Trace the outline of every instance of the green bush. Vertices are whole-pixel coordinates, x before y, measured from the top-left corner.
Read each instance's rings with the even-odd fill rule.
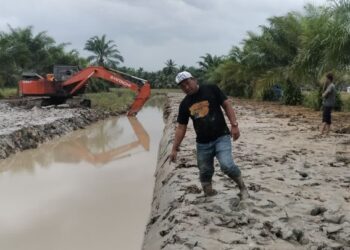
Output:
[[[313,109],[316,111],[320,110],[322,103],[322,99],[320,93],[320,91],[316,90],[317,91],[312,91],[307,93],[304,95],[302,105],[309,108]]]
[[[105,80],[97,79],[89,79],[89,82],[87,86],[87,92],[90,93],[107,92],[109,92],[109,87],[110,89],[111,84],[104,81]]]
[[[306,107],[311,108],[317,111],[321,109],[322,105],[322,92],[321,87],[319,90],[308,92],[310,93],[305,94],[303,100],[302,105]],[[336,100],[334,108],[335,111],[341,111],[343,107],[343,102],[341,98],[341,96],[339,92],[337,92],[336,95]]]
[[[282,101],[283,104],[290,105],[297,105],[301,104],[303,100],[303,96],[300,88],[298,85],[294,84],[289,80],[286,80],[285,83],[281,84],[276,84],[272,86],[268,86],[263,89],[261,93],[261,96],[262,100],[267,101]],[[282,84],[282,88],[281,90],[281,86]]]
[[[17,88],[0,88],[0,98],[6,98],[14,96],[17,96]]]
[[[273,88],[267,87],[269,88],[264,88],[262,92],[262,95],[261,96],[263,101],[275,101],[275,95],[272,89]]]
[[[91,93],[86,94],[86,97],[91,100],[92,104],[92,107],[95,108],[109,111],[116,112],[126,111],[128,108],[133,102],[136,94],[128,89],[113,89],[113,90],[109,92]]]
[[[343,101],[343,111],[350,112],[350,97],[349,97],[345,99]]]
[[[343,102],[341,98],[341,96],[339,92],[337,92],[336,95],[336,99],[334,109],[336,111],[341,111],[343,107]]]
[[[278,84],[274,84],[276,85],[269,86],[265,86],[262,90],[261,94],[260,95],[262,100],[265,101],[280,101],[282,97],[283,93],[283,92],[280,85]]]
[[[252,85],[247,83],[245,86],[244,91],[244,97],[247,98],[252,98],[253,94],[253,90],[254,90],[252,86]]]
[[[283,91],[284,89],[283,93],[282,100],[284,104],[289,105],[297,105],[301,104],[303,100],[303,96],[300,87],[297,85],[292,83],[291,81],[287,80],[284,86]]]

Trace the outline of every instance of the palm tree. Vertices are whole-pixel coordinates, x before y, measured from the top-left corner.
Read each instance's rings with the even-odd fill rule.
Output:
[[[212,80],[216,78],[217,77],[213,76],[215,70],[222,62],[223,64],[223,58],[218,56],[212,56],[212,55],[208,53],[204,56],[199,57],[204,60],[197,62],[200,66],[198,70],[199,75],[197,77],[198,81],[212,84],[216,84],[217,82]]]
[[[201,57],[205,60],[200,64],[203,70],[210,69],[210,65],[214,65],[215,70],[210,70],[205,74],[212,82],[217,82],[232,95],[238,95],[251,96],[254,88],[257,97],[261,96],[265,90],[270,88],[272,84],[288,82],[297,82],[297,74],[293,71],[291,66],[298,53],[300,45],[301,23],[299,14],[295,13],[289,13],[285,16],[273,17],[269,19],[269,25],[259,27],[263,30],[259,35],[248,31],[248,38],[243,41],[243,47],[241,48],[234,46],[227,57],[220,59],[223,61],[216,66],[212,57],[208,53],[205,57]]]
[[[300,45],[297,56],[294,61],[292,66],[293,70],[297,72],[302,77],[305,82],[310,82],[313,86],[313,87],[317,86],[319,78],[323,73],[325,69],[326,65],[322,63],[324,56],[324,51],[328,51],[328,45],[325,41],[325,38],[329,35],[327,31],[327,26],[329,26],[329,16],[325,13],[325,9],[320,7],[316,7],[310,4],[305,7],[306,13],[302,18],[302,30],[300,38]]]
[[[91,37],[86,43],[84,49],[89,51],[93,53],[94,55],[89,56],[87,59],[95,65],[104,66],[115,68],[116,68],[119,63],[124,61],[123,57],[121,56],[116,44],[115,45],[113,40],[106,40],[106,35],[102,35],[102,37],[101,38],[97,36]]]
[[[20,76],[23,71],[32,70],[39,74],[43,74],[52,72],[52,66],[57,63],[68,64],[75,64],[81,61],[77,52],[72,52],[67,53],[63,50],[67,44],[60,44],[56,45],[54,39],[48,36],[46,32],[40,32],[34,35],[31,26],[23,28],[13,28],[9,26],[10,32],[7,33],[3,32],[0,33],[0,76],[2,83],[8,86],[13,86],[20,78]]]
[[[181,65],[178,70],[181,72],[182,71],[186,71],[187,69],[186,65]]]
[[[200,67],[203,71],[208,71],[208,70],[216,67],[222,62],[222,58],[218,56],[212,56],[212,55],[208,53],[204,56],[199,57],[204,60],[203,61],[199,61],[198,63]]]
[[[280,84],[285,85],[288,81],[289,87],[291,82],[295,88],[299,88],[298,84],[300,84],[300,76],[297,71],[293,69],[292,65],[296,58],[301,44],[300,40],[302,29],[301,16],[297,13],[289,13],[285,16],[275,17],[269,18],[269,26],[261,26],[262,32],[261,36],[249,32],[249,38],[245,41],[241,58],[241,62],[245,67],[245,72],[249,74],[255,90],[254,94],[258,97],[263,97],[273,84]]]
[[[41,32],[40,31],[37,35],[33,35],[32,28],[31,26],[24,28],[13,28],[9,25],[10,33],[7,35],[11,45],[8,49],[8,53],[15,62],[16,67],[20,70],[34,70],[38,73],[42,73],[46,65],[50,63],[51,57],[48,52],[49,48],[55,47],[55,42],[53,38],[49,37],[45,31]]]
[[[315,7],[310,5],[306,7],[307,12],[304,18],[304,27],[302,39],[302,46],[295,64],[299,66],[298,69],[303,69],[308,75],[312,77],[312,81],[316,84],[323,74],[331,70],[337,70],[341,71],[348,70],[350,62],[349,56],[350,50],[350,36],[349,29],[350,21],[349,17],[350,7],[350,2],[347,0],[334,0],[331,5],[326,8],[324,7]]]
[[[177,70],[176,65],[174,61],[175,60],[170,59],[165,62],[166,67],[163,68],[163,73],[166,75],[170,75],[174,74]]]
[[[346,0],[340,0],[336,1],[333,1],[333,5],[329,9],[330,14],[331,26],[328,31],[332,35],[327,37],[328,38],[327,43],[329,44],[329,48],[326,52],[325,56],[327,61],[334,65],[336,63],[342,68],[349,66],[350,62],[349,56],[350,52],[350,35],[349,30],[350,20],[349,16],[350,10],[350,1]]]

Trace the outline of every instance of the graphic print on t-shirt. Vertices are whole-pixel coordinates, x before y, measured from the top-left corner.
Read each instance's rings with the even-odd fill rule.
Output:
[[[206,117],[209,112],[209,103],[206,99],[206,101],[202,101],[194,104],[189,108],[191,116],[193,116],[195,120],[196,119]]]

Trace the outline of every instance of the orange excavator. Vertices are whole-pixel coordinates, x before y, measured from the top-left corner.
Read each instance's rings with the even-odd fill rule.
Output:
[[[142,108],[144,104],[148,99],[150,95],[150,85],[148,81],[116,70],[99,66],[91,66],[81,70],[76,66],[65,66],[55,65],[53,74],[47,74],[46,77],[41,76],[35,73],[23,73],[22,75],[23,79],[19,81],[19,96],[35,96],[46,97],[42,105],[59,104],[65,103],[69,99],[80,94],[84,93],[88,83],[88,80],[92,78],[99,78],[116,85],[126,88],[128,88],[136,93],[136,97],[127,114],[129,115],[136,115],[138,111]],[[85,99],[80,103],[85,106],[91,106],[91,101]]]

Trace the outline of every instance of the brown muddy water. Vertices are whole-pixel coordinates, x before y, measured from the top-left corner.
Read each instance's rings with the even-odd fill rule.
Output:
[[[9,250],[72,250],[121,249],[126,250],[141,249],[145,226],[149,216],[154,183],[154,174],[157,158],[157,152],[164,124],[162,116],[163,112],[158,102],[158,107],[152,106],[145,107],[134,119],[128,119],[127,117],[111,118],[42,145],[38,149],[24,151],[0,162],[0,249]]]

